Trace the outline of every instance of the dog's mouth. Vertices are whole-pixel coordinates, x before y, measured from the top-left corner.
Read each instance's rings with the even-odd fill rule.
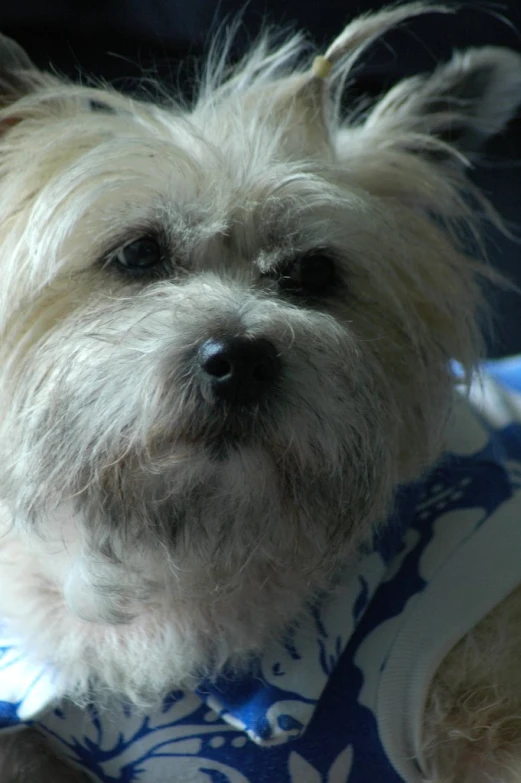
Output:
[[[268,451],[276,437],[279,402],[267,399],[254,405],[230,405],[220,401],[212,404],[200,398],[197,405],[192,407],[190,413],[170,423],[167,429],[158,424],[156,431],[149,431],[146,444],[137,447],[138,453],[142,451],[146,462],[150,460],[158,465],[177,461],[178,459],[207,458],[218,463],[242,448],[260,448]]]
[[[179,441],[194,446],[204,448],[214,459],[221,460],[231,451],[244,446],[250,446],[264,443],[269,437],[269,433],[272,416],[266,403],[249,406],[231,406],[220,403],[213,406],[209,415],[204,416],[195,414],[192,421],[180,434]]]

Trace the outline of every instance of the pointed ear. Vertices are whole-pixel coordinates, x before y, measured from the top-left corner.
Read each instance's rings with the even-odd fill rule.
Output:
[[[490,136],[499,133],[513,116],[521,100],[521,55],[505,48],[485,47],[456,54],[450,62],[440,67],[430,75],[423,75],[401,81],[378,102],[364,123],[364,131],[374,134],[392,144],[437,160],[455,160],[459,156],[470,159]]]
[[[35,85],[35,75],[38,71],[24,50],[14,41],[4,35],[0,35],[0,106],[9,104],[31,91]]]
[[[58,83],[57,78],[47,73],[40,71],[32,62],[24,50],[14,41],[4,35],[0,35],[0,135],[20,123],[27,114],[27,110],[22,112],[16,104],[18,100],[35,92],[39,89],[54,86]]]

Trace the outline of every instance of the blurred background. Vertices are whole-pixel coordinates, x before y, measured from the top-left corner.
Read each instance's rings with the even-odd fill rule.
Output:
[[[143,74],[161,79],[170,89],[179,89],[190,95],[193,83],[194,65],[207,49],[213,32],[240,12],[244,19],[234,52],[238,56],[266,23],[291,29],[301,29],[320,46],[333,37],[353,15],[385,6],[384,0],[253,0],[248,3],[227,0],[30,0],[0,3],[0,30],[22,44],[37,65],[46,68],[50,66],[72,78],[102,77],[125,91],[136,91]],[[388,35],[374,46],[357,74],[355,90],[358,95],[376,96],[400,77],[431,68],[441,59],[447,59],[453,49],[486,44],[509,46],[521,51],[521,0],[485,2],[457,2],[459,12],[453,16],[429,14]],[[506,238],[491,226],[487,228],[488,251],[491,262],[521,288],[521,110],[505,134],[491,142],[472,175],[504,217],[510,230],[520,238],[518,242]],[[499,356],[521,351],[521,296],[516,290],[490,290],[486,293],[497,316],[488,338],[489,356]]]

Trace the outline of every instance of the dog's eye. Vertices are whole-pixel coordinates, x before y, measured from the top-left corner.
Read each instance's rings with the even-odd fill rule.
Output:
[[[149,237],[143,237],[128,244],[121,248],[114,254],[113,259],[119,266],[133,274],[145,274],[153,270],[158,266],[163,264],[163,255],[159,244],[156,239]]]
[[[336,266],[332,258],[325,253],[317,252],[300,257],[287,264],[282,268],[278,283],[281,289],[293,293],[313,296],[327,293],[336,279]]]

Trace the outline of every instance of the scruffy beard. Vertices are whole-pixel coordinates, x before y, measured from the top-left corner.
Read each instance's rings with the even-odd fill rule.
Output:
[[[265,576],[252,580],[262,591],[278,572],[293,572],[303,591],[324,584],[347,547],[353,551],[388,505],[396,479],[397,439],[389,436],[389,403],[384,390],[367,393],[375,371],[359,351],[353,334],[323,313],[306,313],[294,306],[246,293],[242,287],[211,278],[178,286],[161,285],[155,290],[81,313],[81,329],[75,315],[29,354],[39,353],[38,367],[30,360],[12,402],[20,406],[17,452],[26,454],[25,463],[13,463],[4,491],[12,496],[20,517],[29,515],[36,529],[57,501],[72,503],[92,555],[132,567],[133,552],[147,552],[193,584],[189,590],[223,594],[239,589],[245,573],[254,567]],[[240,318],[249,334],[261,333],[275,344],[284,369],[270,397],[247,409],[209,403],[194,370],[192,352],[203,336]],[[110,617],[107,598],[101,614]],[[175,592],[184,590],[174,577]]]
[[[10,463],[2,489],[18,527],[42,536],[42,547],[59,554],[60,567],[45,566],[59,625],[75,625],[84,645],[79,666],[69,647],[53,649],[40,634],[34,646],[56,663],[67,687],[79,698],[93,683],[119,691],[138,703],[152,703],[171,688],[216,673],[223,665],[240,666],[279,635],[333,582],[340,568],[349,564],[389,511],[395,486],[407,476],[400,433],[411,389],[400,387],[404,380],[383,377],[380,356],[368,350],[354,330],[331,315],[298,307],[212,274],[175,285],[160,283],[143,293],[95,300],[90,307],[63,316],[60,324],[34,345],[13,354],[11,400],[10,448],[24,457]],[[268,398],[247,409],[211,403],[194,366],[194,349],[206,335],[238,323],[251,336],[260,334],[275,345],[283,369]],[[413,410],[415,426],[425,434],[414,449],[415,469],[419,469],[425,444],[437,445],[450,392],[450,376],[432,366],[414,381],[426,385],[430,373],[436,418],[427,398],[422,407],[424,420]],[[145,643],[156,664],[139,668],[129,664],[130,654]],[[22,607],[31,606],[20,589],[16,622],[31,625]],[[39,318],[44,324],[57,303],[51,299],[41,303]]]

